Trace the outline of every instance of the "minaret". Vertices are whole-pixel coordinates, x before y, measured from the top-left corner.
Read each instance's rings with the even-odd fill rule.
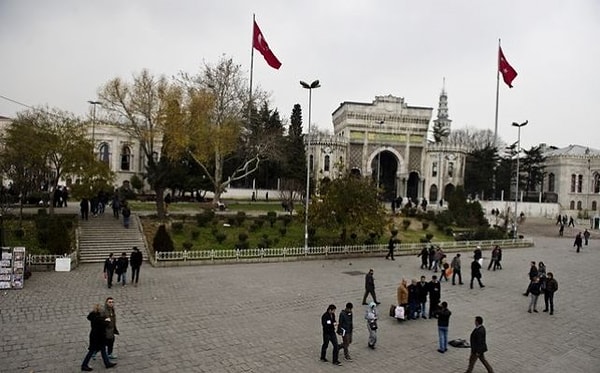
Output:
[[[434,126],[438,126],[442,128],[447,129],[447,133],[449,134],[451,129],[451,121],[448,117],[448,100],[447,95],[445,89],[445,78],[443,78],[443,85],[441,93],[440,93],[438,110],[437,119],[434,120]]]

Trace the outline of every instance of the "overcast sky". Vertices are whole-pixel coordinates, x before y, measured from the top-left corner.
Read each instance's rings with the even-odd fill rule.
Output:
[[[57,107],[82,116],[89,114],[87,101],[97,98],[97,89],[110,79],[118,76],[127,79],[147,67],[153,74],[176,75],[179,71],[198,73],[203,62],[216,63],[223,54],[232,58],[249,74],[253,14],[272,50],[283,64],[278,71],[269,67],[258,52],[254,57],[254,83],[271,93],[271,103],[287,122],[294,104],[301,103],[307,121],[308,94],[297,82],[320,79],[322,87],[313,92],[312,122],[322,129],[333,130],[331,114],[343,101],[372,102],[376,95],[393,95],[403,97],[408,105],[433,107],[435,118],[442,81],[445,76],[452,128],[494,129],[498,38],[502,38],[502,47],[507,60],[519,72],[511,90],[500,81],[499,137],[508,144],[517,140],[517,130],[510,123],[529,120],[529,125],[521,130],[522,146],[529,147],[543,142],[561,147],[574,143],[600,149],[600,118],[595,111],[600,107],[600,0],[496,0],[420,0],[306,0],[296,1],[110,0],[96,1],[74,0],[0,0],[0,94],[28,105]],[[24,107],[0,98],[0,115],[12,117]]]

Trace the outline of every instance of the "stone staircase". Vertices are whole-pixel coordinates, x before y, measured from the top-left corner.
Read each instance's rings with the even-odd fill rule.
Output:
[[[95,217],[90,216],[88,221],[80,220],[79,250],[81,263],[95,263],[102,262],[108,257],[109,253],[113,253],[115,257],[119,257],[124,251],[129,256],[134,246],[137,246],[142,253],[146,262],[148,256],[138,217],[134,214],[131,215],[129,228],[123,227],[123,218],[115,219],[112,214],[112,210],[107,210],[103,215]]]

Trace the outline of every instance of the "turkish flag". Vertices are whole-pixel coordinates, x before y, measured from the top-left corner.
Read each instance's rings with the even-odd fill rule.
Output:
[[[504,82],[512,89],[512,82],[518,75],[514,68],[508,63],[502,51],[501,47],[499,47],[499,55],[498,68],[503,77]]]
[[[268,64],[270,66],[275,69],[279,69],[281,63],[273,53],[269,47],[260,29],[255,21],[254,22],[253,43],[253,47],[261,53]]]

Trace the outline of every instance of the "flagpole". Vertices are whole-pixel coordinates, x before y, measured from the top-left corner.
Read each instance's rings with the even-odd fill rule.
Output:
[[[496,87],[495,118],[494,141],[494,147],[497,151],[497,142],[498,122],[499,100],[499,79],[500,73],[499,58],[500,42],[499,38],[497,61],[497,83]],[[493,180],[492,184],[493,194],[494,201],[496,198],[496,165],[494,165],[494,169],[492,177]]]
[[[497,57],[497,82],[496,91],[495,120],[494,141],[494,147],[498,146],[497,145],[498,120],[499,100],[499,79],[500,73],[499,58],[499,54]],[[498,49],[498,54],[501,46],[500,44],[501,40],[499,38]]]
[[[253,13],[252,35],[251,50],[251,63],[250,70],[249,93],[248,114],[248,120],[250,120],[252,103],[252,99],[253,79],[253,68],[254,46],[254,35],[255,29],[254,31],[255,23],[255,14]]]

